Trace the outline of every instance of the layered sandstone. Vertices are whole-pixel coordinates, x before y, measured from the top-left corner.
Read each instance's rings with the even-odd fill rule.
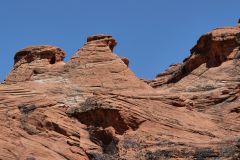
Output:
[[[150,160],[167,159],[240,159],[240,109],[238,105],[240,84],[239,71],[239,37],[240,27],[229,27],[216,29],[202,36],[191,51],[191,55],[181,64],[171,65],[165,72],[161,73],[153,80],[146,83],[136,77],[128,67],[129,62],[127,58],[120,57],[113,53],[114,47],[117,43],[113,36],[103,35],[97,35],[89,37],[84,45],[67,63],[62,62],[65,55],[64,51],[58,47],[48,46],[35,46],[26,48],[16,53],[14,67],[0,87],[0,127],[2,131],[0,135],[0,159],[7,160],[19,159],[24,160],[65,160],[94,159],[98,160],[117,159],[146,159]]]

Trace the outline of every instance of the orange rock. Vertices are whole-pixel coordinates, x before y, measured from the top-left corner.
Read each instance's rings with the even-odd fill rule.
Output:
[[[145,81],[138,79],[128,67],[128,60],[113,53],[114,47],[117,43],[112,36],[104,35],[98,35],[89,37],[83,47],[65,64],[62,60],[65,56],[63,50],[52,46],[37,46],[29,47],[16,53],[14,67],[7,77],[4,83],[0,85],[0,126],[1,130],[0,137],[0,159],[9,160],[18,159],[27,160],[42,159],[40,160],[119,159],[195,159],[215,158],[220,159],[239,158],[240,144],[239,88],[239,44],[238,40],[240,31],[238,27],[228,27],[214,30],[202,36],[191,51],[191,55],[181,64],[172,65],[163,73],[159,74],[154,81]]]

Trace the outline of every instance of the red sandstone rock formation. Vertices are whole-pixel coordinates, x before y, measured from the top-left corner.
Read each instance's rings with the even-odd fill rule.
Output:
[[[16,53],[14,67],[0,87],[0,126],[1,130],[0,137],[0,159],[7,160],[86,160],[90,159],[101,160],[117,159],[122,160],[141,159],[145,160],[172,159],[240,159],[240,110],[239,106],[240,76],[239,43],[240,27],[230,27],[217,29],[202,36],[195,47],[191,51],[191,55],[181,64],[172,65],[164,72],[159,74],[155,80],[146,83],[136,77],[128,67],[129,60],[118,56],[113,53],[114,46],[118,43],[111,36],[101,35],[91,36],[80,50],[65,64],[62,60],[65,56],[63,49],[51,46],[37,46],[29,47]]]

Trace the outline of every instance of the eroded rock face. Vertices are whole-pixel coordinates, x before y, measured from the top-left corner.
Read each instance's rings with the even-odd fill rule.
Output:
[[[118,56],[112,52],[113,47],[111,45],[115,46],[116,42],[111,36],[98,35],[96,36],[92,36],[88,38],[87,43],[84,44],[83,48],[79,49],[76,54],[72,57],[68,63],[66,64],[65,69],[73,74],[69,74],[69,80],[74,84],[76,83],[81,84],[81,88],[84,90],[101,91],[99,92],[106,91],[111,91],[120,90],[124,91],[124,90],[128,92],[130,87],[133,90],[138,90],[140,91],[146,89],[151,91],[152,88],[138,79],[134,74],[128,67],[128,60],[124,58]]]
[[[239,48],[240,44],[239,40],[240,36],[240,28],[236,27],[228,27],[224,28],[218,28],[212,31],[201,36],[197,43],[191,50],[191,55],[183,61],[183,63],[176,66],[173,70],[173,66],[177,65],[170,66],[164,73],[160,73],[156,78],[156,79],[152,84],[153,87],[157,87],[167,83],[174,83],[180,80],[189,74],[194,70],[203,64],[206,64],[206,68],[211,68],[220,66],[224,62],[235,59],[239,59],[239,52],[240,54]]]
[[[51,70],[52,65],[59,64],[63,64],[63,60],[65,56],[65,54],[63,50],[57,47],[51,46],[32,46],[21,50],[17,52],[14,58],[14,66],[12,70],[6,79],[6,82],[18,82],[30,80],[34,73],[35,74],[41,73],[47,70]]]
[[[112,52],[114,48],[117,44],[117,42],[112,36],[108,35],[98,34],[100,35],[94,35],[87,38],[87,42],[96,43],[100,44],[100,43],[104,44],[110,48]]]
[[[25,63],[31,63],[35,61],[40,60],[42,61],[44,59],[49,60],[47,61],[51,64],[54,64],[58,62],[63,61],[65,54],[63,50],[59,48],[52,46],[32,46],[21,50],[15,54],[14,61],[15,65],[20,62],[20,64]]]
[[[217,29],[202,36],[191,51],[191,55],[181,64],[172,65],[164,72],[159,74],[155,80],[146,83],[135,76],[128,67],[129,62],[127,58],[120,57],[113,53],[114,47],[117,43],[112,36],[104,35],[98,35],[89,37],[84,45],[66,64],[62,61],[65,55],[61,48],[50,46],[37,46],[29,47],[18,52],[15,57],[15,64],[4,83],[0,85],[0,127],[2,131],[0,135],[0,159],[9,160],[17,159],[24,160],[31,159],[46,160],[113,159],[144,159],[148,160],[163,159],[240,159],[240,119],[239,96],[240,86],[238,51],[239,53],[239,34],[240,30],[237,26]]]

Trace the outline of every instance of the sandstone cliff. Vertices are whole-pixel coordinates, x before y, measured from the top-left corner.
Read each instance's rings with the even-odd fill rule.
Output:
[[[125,160],[140,159],[144,160],[173,159],[240,159],[240,109],[239,105],[240,81],[240,27],[226,27],[217,29],[203,35],[192,49],[190,56],[181,63],[172,65],[162,73],[158,74],[155,80],[145,82],[136,77],[128,67],[128,59],[120,57],[113,53],[114,46],[118,43],[112,36],[98,35],[89,37],[83,47],[67,62],[63,62],[65,55],[64,51],[60,48],[52,46],[33,46],[23,49],[16,53],[13,68],[0,87],[0,160],[87,160],[91,159],[102,160],[118,159]]]

